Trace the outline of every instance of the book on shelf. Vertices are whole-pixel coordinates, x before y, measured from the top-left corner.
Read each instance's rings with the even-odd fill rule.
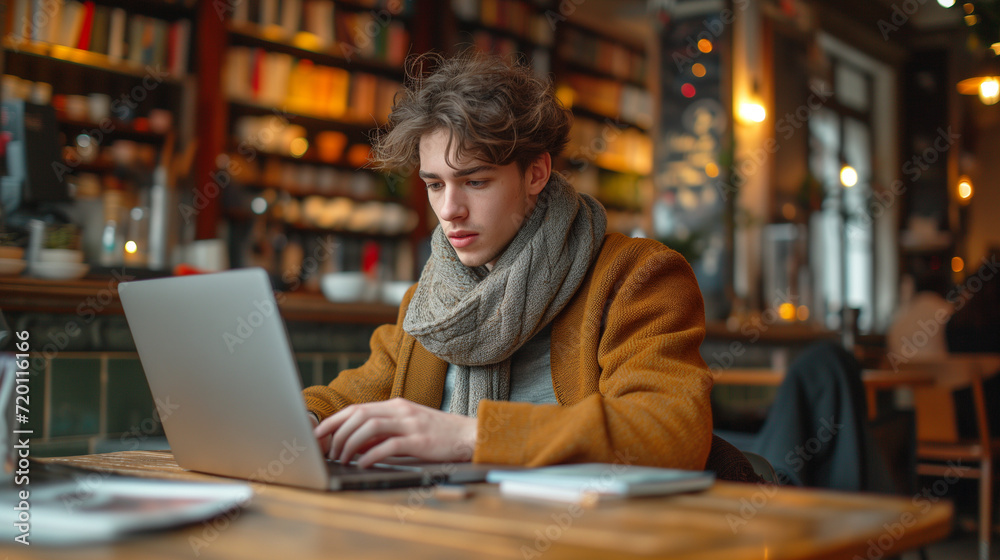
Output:
[[[191,37],[191,23],[189,19],[179,19],[172,22],[135,13],[131,14],[123,8],[99,4],[93,0],[15,0],[3,14],[18,22],[6,26],[10,40],[17,41],[29,39],[34,42],[71,48],[106,55],[111,63],[127,62],[130,66],[141,67],[148,65],[167,68],[175,75],[186,75]],[[47,17],[35,17],[42,12]]]
[[[93,24],[91,32],[91,40],[89,48],[92,52],[107,55],[109,54],[110,27],[111,23],[111,8],[108,6],[101,5],[95,6],[93,16]]]
[[[112,62],[119,62],[124,58],[125,54],[124,50],[126,33],[127,18],[127,14],[123,8],[112,8],[110,15],[108,46],[107,55]]]
[[[91,39],[94,22],[95,3],[91,0],[82,3],[82,9],[83,13],[79,33],[79,39],[75,45],[77,49],[86,50],[90,50],[91,46]]]
[[[676,469],[603,463],[585,463],[516,470],[496,470],[488,472],[487,481],[500,484],[500,493],[506,496],[512,496],[576,502],[599,499],[665,495],[703,490],[711,486],[715,479],[714,473],[703,471],[691,471]]]
[[[222,74],[227,97],[232,100],[255,103],[259,105],[281,107],[296,113],[331,119],[371,123],[373,118],[379,122],[384,122],[392,105],[392,98],[401,85],[398,81],[363,72],[350,72],[342,68],[317,64],[308,59],[297,59],[288,54],[268,52],[267,49],[233,46],[227,52]]]
[[[73,48],[77,47],[81,34],[83,23],[84,10],[81,2],[74,0],[70,0],[62,6],[58,25],[53,25],[52,30],[59,28],[57,35],[50,40],[51,43]]]

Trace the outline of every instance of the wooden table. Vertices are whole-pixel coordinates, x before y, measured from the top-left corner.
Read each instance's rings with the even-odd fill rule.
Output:
[[[138,537],[110,545],[69,549],[13,548],[5,542],[1,553],[13,558],[81,559],[136,558],[196,558],[228,559],[393,558],[436,559],[463,558],[556,559],[659,558],[687,559],[833,559],[888,556],[941,539],[950,532],[953,509],[949,502],[822,491],[718,482],[710,490],[700,493],[602,503],[586,508],[565,504],[503,499],[494,485],[474,484],[469,499],[439,500],[430,489],[327,493],[260,485],[247,507],[217,521]],[[168,452],[131,451],[102,455],[47,459],[51,462],[137,476],[191,480],[221,480],[215,477],[180,470]]]

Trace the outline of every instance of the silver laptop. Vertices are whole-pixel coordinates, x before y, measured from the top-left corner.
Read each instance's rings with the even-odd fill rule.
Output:
[[[484,480],[490,465],[465,464],[431,464],[406,461],[364,469],[325,460],[312,431],[301,392],[302,388],[286,332],[266,272],[259,268],[122,283],[118,288],[125,314],[172,452],[181,468],[249,480],[317,489],[342,490],[425,485],[441,481],[468,482]]]

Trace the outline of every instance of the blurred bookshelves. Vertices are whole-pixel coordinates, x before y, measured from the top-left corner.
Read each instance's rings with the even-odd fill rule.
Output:
[[[53,171],[67,182],[73,202],[68,212],[83,228],[82,248],[91,264],[115,267],[129,259],[124,253],[104,250],[101,239],[107,224],[117,223],[119,239],[137,208],[148,224],[153,170],[179,145],[185,145],[193,139],[193,102],[197,85],[192,49],[197,17],[195,1],[150,0],[138,3],[124,0],[10,0],[1,4],[2,69],[4,100],[21,99],[54,112],[62,163],[53,165]],[[132,261],[133,265],[150,266],[154,263]]]
[[[640,42],[620,37],[589,22],[584,23],[569,17],[557,24],[554,75],[558,97],[574,112],[574,123],[569,143],[561,163],[578,190],[594,196],[608,209],[609,229],[627,234],[651,232],[650,206],[652,193],[653,147],[651,132],[653,125],[653,101],[649,85],[650,65],[645,47]]]
[[[413,280],[418,269],[414,255],[427,234],[424,191],[413,188],[412,177],[378,173],[368,168],[371,136],[387,120],[393,97],[403,83],[405,58],[420,43],[428,50],[426,32],[414,31],[418,0],[248,0],[231,4],[219,26],[221,39],[205,38],[203,52],[217,53],[219,83],[206,87],[206,102],[222,117],[201,123],[204,138],[211,138],[222,157],[203,162],[201,176],[221,176],[235,188],[220,189],[218,219],[210,221],[202,234],[215,237],[218,224],[228,229],[231,257],[239,266],[260,265],[271,271],[278,285],[302,282],[315,291],[321,272],[364,270],[384,280]],[[307,270],[304,264],[318,264],[319,269]]]

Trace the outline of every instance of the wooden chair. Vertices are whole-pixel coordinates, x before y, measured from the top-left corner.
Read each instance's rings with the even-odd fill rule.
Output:
[[[923,371],[933,375],[936,383],[916,383],[912,385],[916,423],[916,470],[918,475],[952,478],[957,477],[979,480],[979,557],[984,560],[989,558],[991,542],[992,499],[994,475],[994,458],[1000,450],[1000,439],[990,436],[988,406],[1000,403],[987,403],[983,391],[984,370],[976,361],[957,358],[935,362],[906,365],[900,373]],[[977,430],[975,437],[962,436],[958,429],[952,392],[963,387],[971,387]]]

